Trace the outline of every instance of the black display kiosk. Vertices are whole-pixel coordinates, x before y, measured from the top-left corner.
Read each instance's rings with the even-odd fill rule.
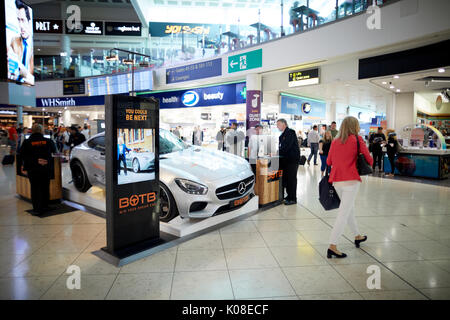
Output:
[[[164,242],[160,239],[159,218],[159,104],[156,99],[119,95],[106,96],[105,103],[106,131],[105,135],[106,149],[105,153],[106,163],[106,208],[107,246],[101,250],[116,260],[115,264],[120,265],[122,260],[156,246]],[[149,170],[134,172],[127,169],[127,162],[126,155],[131,152],[135,152],[143,156],[154,159],[154,166]]]

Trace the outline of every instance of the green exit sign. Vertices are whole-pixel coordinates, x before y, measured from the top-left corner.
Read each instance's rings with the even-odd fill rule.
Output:
[[[257,50],[251,51],[241,54],[230,56],[228,58],[228,73],[232,73],[242,71],[258,68],[262,67],[262,48]]]

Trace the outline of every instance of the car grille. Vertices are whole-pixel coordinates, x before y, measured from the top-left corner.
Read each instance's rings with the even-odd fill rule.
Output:
[[[243,180],[221,187],[216,190],[216,195],[219,200],[224,200],[236,198],[242,196],[246,193],[251,189],[254,183],[254,177],[253,175]],[[238,192],[238,186],[243,182],[245,185],[245,191],[241,193]]]

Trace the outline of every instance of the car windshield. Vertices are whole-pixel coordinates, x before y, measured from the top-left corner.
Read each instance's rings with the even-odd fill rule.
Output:
[[[189,145],[184,142],[176,136],[170,132],[166,130],[162,129],[160,129],[159,134],[160,132],[159,144],[160,154],[166,154],[183,150],[189,148]]]

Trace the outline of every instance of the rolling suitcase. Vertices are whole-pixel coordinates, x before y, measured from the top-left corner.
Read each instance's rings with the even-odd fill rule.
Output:
[[[2,161],[2,165],[12,165],[14,163],[15,157],[14,155],[5,155]]]

